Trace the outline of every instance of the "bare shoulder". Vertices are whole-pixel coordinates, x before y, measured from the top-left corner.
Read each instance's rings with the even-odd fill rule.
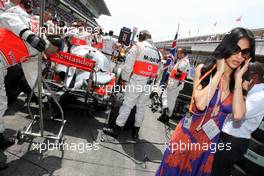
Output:
[[[205,64],[200,64],[196,67],[196,71],[199,71],[200,72],[204,65]]]
[[[200,64],[196,67],[195,72],[195,77],[198,77],[198,79],[201,75],[201,71],[204,65],[205,64]]]

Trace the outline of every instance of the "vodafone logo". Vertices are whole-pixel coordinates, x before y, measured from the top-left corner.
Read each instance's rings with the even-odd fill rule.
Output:
[[[148,71],[152,71],[153,68],[152,65],[148,65]]]

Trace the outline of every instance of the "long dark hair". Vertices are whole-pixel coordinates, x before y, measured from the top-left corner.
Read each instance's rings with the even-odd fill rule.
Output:
[[[230,33],[226,34],[225,36],[221,42],[216,48],[209,59],[206,60],[202,69],[201,70],[201,76],[211,69],[218,59],[226,59],[230,57],[235,51],[236,50],[238,41],[243,38],[247,38],[249,40],[250,48],[250,52],[251,62],[255,60],[255,39],[253,34],[250,30],[245,28],[238,27],[233,29],[232,29]],[[202,88],[208,85],[210,79],[210,75],[201,81]],[[233,93],[235,79],[234,81],[234,71],[231,76],[230,89]],[[216,71],[216,67],[212,72],[211,74],[214,75]]]

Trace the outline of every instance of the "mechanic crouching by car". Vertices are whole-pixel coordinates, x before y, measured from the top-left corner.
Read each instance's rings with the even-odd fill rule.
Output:
[[[7,68],[23,61],[28,60],[30,55],[35,55],[42,51],[46,50],[45,49],[46,42],[33,33],[29,28],[29,24],[20,19],[27,19],[27,11],[31,6],[32,2],[28,1],[21,1],[19,5],[15,6],[18,10],[13,13],[9,12],[5,12],[1,13],[0,18],[0,52],[1,50],[0,59],[0,148],[6,148],[12,145],[14,142],[7,139],[3,136],[4,129],[4,125],[3,116],[7,108],[7,99],[4,80],[7,72]]]
[[[7,100],[4,81],[7,72],[7,68],[24,61],[28,60],[30,56],[35,55],[45,50],[46,42],[31,31],[28,23],[30,16],[27,12],[32,8],[32,2],[28,0],[26,1],[21,0],[20,4],[14,7],[9,9],[9,11],[3,12],[0,16],[0,34],[1,32],[0,41],[0,48],[1,52],[0,57],[0,147],[4,148],[8,147],[14,143],[14,142],[7,139],[3,136],[4,129],[4,125],[3,116],[7,108]],[[32,74],[33,71],[32,68],[27,70],[23,69],[24,73],[30,72]],[[32,89],[33,85],[30,84]]]
[[[119,114],[113,127],[114,128],[104,128],[103,131],[104,133],[113,137],[117,138],[122,128],[125,124],[133,107],[136,105],[135,123],[132,132],[132,137],[137,140],[139,130],[143,122],[144,118],[145,109],[148,98],[148,93],[145,88],[146,86],[150,86],[154,83],[154,79],[156,78],[158,70],[158,65],[160,61],[160,57],[158,51],[154,45],[151,39],[151,35],[149,31],[144,30],[139,33],[138,39],[139,41],[131,48],[126,57],[126,59],[121,76],[122,80],[126,81],[129,88],[125,93],[123,103],[119,111]],[[141,90],[133,89],[136,87],[141,87]]]
[[[23,71],[29,84],[32,89],[36,81],[38,68],[31,65],[36,65],[37,60],[40,53],[46,50],[47,53],[51,53],[52,49],[50,48],[50,44],[56,42],[54,39],[46,40],[41,38],[34,33],[30,28],[30,17],[29,13],[32,7],[32,1],[28,0],[21,0],[18,5],[0,14],[0,52],[1,50],[0,59],[0,150],[5,149],[14,144],[14,141],[4,137],[4,121],[3,117],[5,112],[7,108],[7,99],[5,87],[5,77],[7,72],[7,68],[11,67],[17,64],[22,63]],[[55,47],[54,52],[59,48]]]
[[[190,67],[190,65],[186,50],[183,48],[178,48],[177,53],[177,58],[178,60],[176,64],[170,73],[167,87],[166,91],[163,93],[162,97],[163,111],[161,115],[158,119],[159,121],[163,122],[167,122],[169,121],[169,117],[172,115],[175,105],[179,92],[183,89],[185,81],[186,77],[187,78]]]

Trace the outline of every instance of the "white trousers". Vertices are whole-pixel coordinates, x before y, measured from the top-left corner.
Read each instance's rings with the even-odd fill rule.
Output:
[[[119,114],[116,120],[116,124],[121,127],[123,127],[125,124],[133,107],[136,105],[135,123],[135,127],[141,127],[142,124],[144,119],[145,107],[146,107],[149,96],[150,91],[148,90],[147,86],[151,87],[150,85],[146,85],[147,81],[148,80],[142,80],[138,81],[138,80],[131,79],[130,82],[129,86],[134,87],[129,90],[131,91],[126,90],[124,97],[124,101],[119,111]],[[141,91],[139,87],[145,88]],[[133,90],[131,89],[136,88]]]

